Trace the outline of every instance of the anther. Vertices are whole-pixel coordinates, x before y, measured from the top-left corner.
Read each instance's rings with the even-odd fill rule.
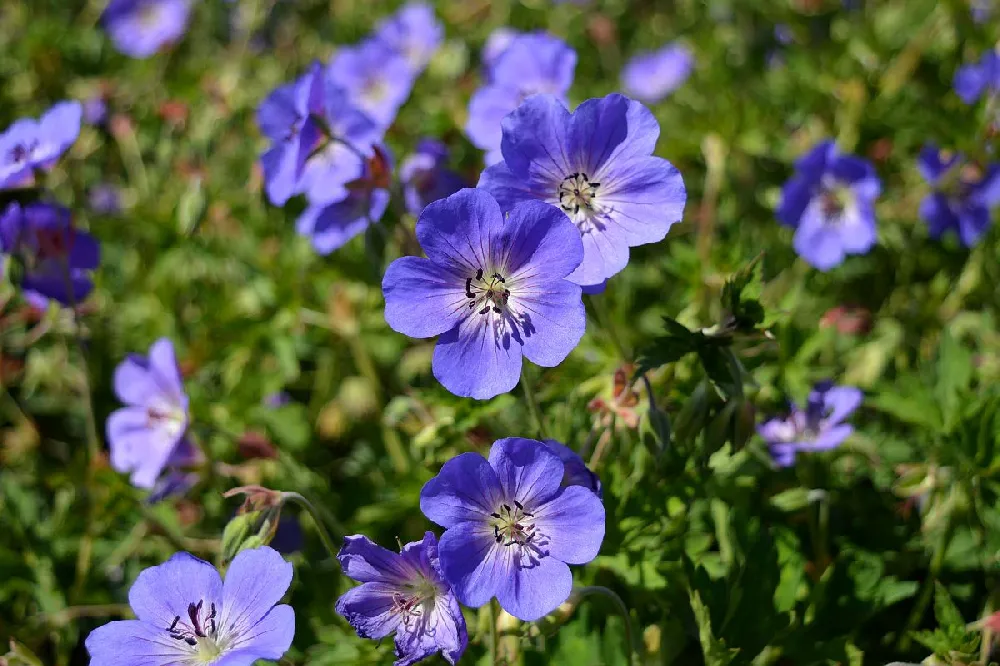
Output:
[[[490,309],[490,305],[487,305],[482,308],[479,312],[479,314],[483,315],[488,313]]]
[[[502,312],[501,308],[495,305],[494,304],[493,309],[494,313],[502,313]]]
[[[490,515],[495,518],[500,519],[501,517],[499,513],[494,512],[490,514]]]
[[[466,286],[465,288],[467,298],[475,298],[475,294],[471,292],[472,277],[466,279]]]
[[[167,629],[168,632],[174,632],[175,628],[178,623],[180,619],[180,615],[178,615],[174,617],[173,621],[169,627]]]
[[[477,270],[476,276],[476,280],[478,281],[482,281],[483,277],[483,268],[482,270],[481,268]]]

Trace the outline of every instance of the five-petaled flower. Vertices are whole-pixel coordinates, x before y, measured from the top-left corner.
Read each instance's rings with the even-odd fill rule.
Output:
[[[781,200],[776,214],[781,223],[796,229],[793,246],[800,256],[819,270],[828,270],[842,263],[846,254],[862,254],[868,252],[876,242],[875,201],[881,190],[881,185],[873,166],[865,160],[854,156],[840,154],[832,141],[824,141],[796,162],[796,173],[784,186]]]
[[[845,386],[837,387],[827,380],[816,384],[810,393],[804,410],[792,403],[787,417],[771,419],[757,427],[758,433],[768,444],[772,456],[777,466],[786,467],[794,464],[796,454],[801,452],[825,451],[839,446],[853,431],[853,426],[843,422],[857,409],[862,399],[862,392],[857,388]]]
[[[428,258],[403,257],[390,264],[382,283],[386,303],[385,318],[392,329],[415,338],[440,336],[432,360],[433,375],[450,391],[459,396],[487,399],[515,388],[519,379],[523,355],[540,366],[551,367],[560,364],[581,339],[586,325],[580,287],[565,279],[578,265],[584,252],[578,233],[559,210],[538,202],[525,202],[513,208],[505,219],[496,201],[484,190],[466,189],[425,207],[417,222],[416,235]]]
[[[0,254],[7,256],[15,256],[22,262],[23,270],[20,283],[25,299],[34,307],[44,309],[51,300],[69,306],[80,304],[94,287],[88,273],[98,267],[100,259],[100,248],[97,241],[88,233],[74,228],[70,211],[63,207],[43,202],[35,202],[22,206],[14,201],[0,216]]]
[[[487,460],[477,453],[462,453],[445,464],[439,473],[421,489],[420,508],[428,518],[446,529],[438,544],[442,570],[461,603],[478,608],[495,596],[504,610],[521,620],[533,621],[553,611],[571,595],[573,577],[567,564],[584,564],[596,558],[605,534],[605,511],[599,496],[589,488],[577,485],[563,486],[565,467],[558,455],[540,441],[518,438],[496,440]]]
[[[656,51],[640,53],[633,57],[624,67],[621,74],[623,90],[630,97],[649,104],[654,104],[664,99],[687,80],[694,66],[694,56],[690,49],[681,44],[671,43]]]
[[[442,576],[438,555],[438,543],[432,532],[427,532],[422,540],[406,544],[398,554],[381,547],[362,535],[346,536],[338,558],[346,575],[362,583],[339,598],[335,610],[347,619],[362,638],[381,639],[395,632],[395,666],[409,666],[439,651],[450,664],[455,664],[465,650],[468,640],[466,625],[455,595]]]
[[[163,47],[176,41],[183,36],[189,20],[191,0],[111,0],[100,19],[118,51],[128,56],[141,59],[146,58],[156,53]]]
[[[295,628],[294,610],[288,605],[276,605],[291,584],[293,568],[272,548],[261,547],[239,553],[233,560],[223,580],[212,565],[186,553],[177,553],[164,563],[141,572],[129,592],[129,602],[137,619],[111,622],[92,631],[85,641],[93,666],[250,666],[258,659],[278,660],[290,648]]]
[[[628,264],[630,247],[661,241],[672,225],[681,219],[687,195],[680,173],[666,160],[652,155],[659,133],[658,123],[646,107],[617,93],[583,102],[572,114],[552,95],[537,95],[528,99],[503,121],[503,162],[485,169],[477,186],[492,193],[505,211],[525,200],[540,200],[558,208],[574,223],[584,243],[583,262],[567,279],[593,291],[607,279],[621,271]]]
[[[447,146],[437,140],[423,139],[418,144],[416,151],[403,160],[400,167],[400,179],[403,185],[404,200],[408,211],[417,216],[427,204],[449,196],[466,186],[462,177],[447,168],[448,152]]]
[[[502,120],[529,96],[542,93],[552,94],[564,102],[573,80],[577,57],[576,52],[561,40],[545,33],[515,34],[491,64],[487,73],[488,82],[471,97],[465,132],[473,144],[487,152],[485,159],[487,166],[501,161]]]
[[[379,39],[371,38],[355,46],[343,47],[338,50],[329,64],[327,72],[330,81],[346,90],[351,102],[365,113],[383,130],[391,126],[398,110],[409,96],[415,79],[415,73],[407,57]]]
[[[972,247],[987,229],[991,221],[991,208],[1000,203],[1000,165],[994,164],[984,169],[966,161],[962,155],[939,150],[935,146],[929,145],[923,148],[918,158],[918,166],[922,175],[936,189],[921,202],[920,214],[928,225],[931,237],[937,238],[949,230],[957,232],[959,238],[966,247]]]
[[[126,406],[115,411],[109,416],[106,427],[111,453],[111,466],[118,471],[131,473],[131,483],[140,488],[153,489],[164,469],[191,463],[200,455],[186,436],[188,424],[188,398],[184,390],[172,343],[167,338],[161,338],[152,345],[148,357],[132,353],[115,369],[114,388],[117,396]]]
[[[53,106],[37,120],[30,118],[20,119],[7,128],[0,136],[0,190],[34,185],[36,172],[50,170],[66,150],[76,141],[81,127],[82,105],[75,101],[64,101]]]

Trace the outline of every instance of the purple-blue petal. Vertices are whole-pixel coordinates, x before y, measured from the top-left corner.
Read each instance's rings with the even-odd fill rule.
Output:
[[[463,289],[464,277],[427,259],[415,257],[403,257],[392,262],[386,271],[382,284],[385,303],[385,319],[392,329],[411,337],[422,338],[437,336],[457,326],[463,317],[467,316],[468,300]]]
[[[467,317],[458,325],[440,336],[434,350],[432,361],[432,373],[444,387],[457,396],[484,400],[512,391],[519,381],[522,363],[522,348],[515,336],[520,335],[520,327],[508,314],[494,318],[491,313],[482,317],[477,313]]]
[[[349,590],[338,599],[335,605],[336,612],[344,617],[360,637],[370,639],[381,639],[396,631],[401,624],[401,616],[396,610],[396,597],[400,589],[397,585],[380,582],[368,582]]]
[[[164,628],[168,627],[176,616],[187,617],[188,605],[202,601],[205,608],[215,603],[217,607],[223,605],[223,584],[218,572],[211,564],[184,552],[175,554],[163,564],[148,568],[141,572],[129,592],[129,603],[137,618],[145,623]],[[171,640],[164,631],[164,637]]]
[[[185,663],[191,653],[184,649],[185,643],[172,639],[168,633],[158,625],[138,620],[127,620],[110,622],[93,630],[87,637],[85,644],[93,666],[161,666],[172,663]]]
[[[495,471],[484,457],[476,453],[462,453],[444,464],[438,474],[425,484],[420,493],[420,508],[426,517],[442,527],[449,528],[467,522],[484,522],[502,500],[502,489]]]
[[[568,599],[572,589],[572,575],[567,564],[554,557],[543,556],[535,558],[527,555],[527,549],[522,549],[521,562],[506,566],[507,574],[499,581],[496,596],[501,607],[511,615],[524,621],[535,621],[553,611]],[[517,558],[516,548],[506,548],[509,558]]]
[[[495,471],[506,500],[518,500],[530,512],[542,506],[560,492],[565,467],[559,457],[541,442],[536,440],[514,437],[497,440],[492,446],[489,455],[489,464]]]
[[[492,531],[487,523],[483,522],[465,522],[452,526],[444,532],[439,542],[439,552],[442,571],[446,579],[453,587],[455,595],[462,604],[475,608],[486,604],[512,576],[513,567],[512,558],[515,548],[508,548],[496,543]]]

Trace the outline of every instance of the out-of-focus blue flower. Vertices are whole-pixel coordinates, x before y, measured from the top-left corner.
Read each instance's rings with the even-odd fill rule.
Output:
[[[582,286],[596,288],[627,265],[630,247],[661,241],[672,225],[681,219],[687,196],[681,175],[667,160],[652,155],[659,133],[658,123],[646,107],[617,93],[602,98],[586,100],[572,115],[554,95],[537,95],[528,99],[503,121],[502,163],[486,168],[477,186],[490,192],[506,212],[520,201],[539,200],[558,208],[573,222],[583,240],[584,254],[582,263],[567,279]]]
[[[794,464],[796,454],[800,452],[825,451],[839,446],[853,431],[853,427],[843,422],[860,406],[863,395],[859,389],[852,387],[836,387],[831,382],[825,381],[816,384],[808,397],[806,408],[802,410],[792,403],[788,417],[772,419],[758,426],[758,433],[767,443],[777,466],[786,467]]]
[[[128,56],[135,58],[146,58],[156,53],[163,47],[180,39],[186,30],[190,13],[190,0],[111,0],[101,18],[102,24],[118,50]]]
[[[88,198],[89,207],[93,211],[101,215],[112,216],[118,215],[122,210],[121,197],[119,189],[113,185],[105,183],[101,183],[94,186],[90,191]]]
[[[665,98],[687,80],[694,66],[694,56],[689,48],[681,44],[673,43],[665,46],[659,50],[636,55],[626,64],[622,72],[622,81],[623,91],[629,96],[649,104],[657,103]]]
[[[82,102],[82,119],[86,124],[95,126],[104,124],[107,118],[108,112],[107,105],[104,97],[98,94],[90,96]]]
[[[229,566],[224,581],[213,566],[187,553],[177,553],[164,563],[144,570],[129,591],[129,603],[137,619],[111,622],[92,631],[85,641],[93,665],[138,666],[196,665],[203,666],[248,666],[258,659],[278,661],[290,647],[294,635],[295,617],[291,606],[277,604],[288,589],[293,576],[293,567],[271,548],[262,547],[239,552]]]
[[[188,398],[184,390],[172,343],[167,338],[161,338],[152,345],[148,357],[132,353],[117,367],[114,377],[114,389],[117,396],[126,406],[110,414],[105,428],[111,451],[111,465],[117,471],[131,474],[131,483],[140,488],[153,489],[165,468],[192,464],[200,454],[186,438],[188,423]]]
[[[142,501],[147,505],[152,505],[169,498],[182,496],[188,492],[200,479],[198,472],[190,471],[183,471],[179,469],[171,469],[158,478],[154,485],[150,490],[150,494]],[[184,439],[181,444],[191,448],[192,455],[195,455],[193,447]]]
[[[981,24],[986,22],[993,15],[996,8],[994,7],[995,0],[973,0],[971,7],[971,13],[974,21]]]
[[[858,157],[839,154],[833,141],[824,141],[796,162],[796,173],[784,186],[776,217],[784,224],[795,228],[794,247],[800,256],[819,270],[828,270],[842,263],[846,254],[866,254],[876,241],[875,202],[880,193],[881,185],[874,168],[869,162]]]
[[[530,200],[512,208],[505,219],[497,202],[483,189],[464,189],[447,198],[427,205],[418,219],[415,233],[428,258],[404,257],[392,262],[382,281],[386,322],[396,331],[415,338],[439,337],[432,359],[433,374],[447,390],[458,396],[488,399],[513,389],[519,381],[523,356],[544,368],[559,365],[581,339],[586,325],[580,287],[565,279],[579,264],[584,252],[578,231],[558,209]]]
[[[0,189],[6,189],[34,185],[36,171],[49,171],[62,155],[77,139],[81,125],[82,107],[76,100],[57,103],[37,120],[26,118],[17,121],[0,134]]]
[[[515,38],[523,34],[507,26],[503,26],[496,29],[488,36],[481,53],[481,61],[486,70],[484,73],[488,80],[491,75],[492,69],[497,60],[506,50]]]
[[[296,229],[299,234],[309,237],[315,250],[321,254],[329,254],[366,230],[370,225],[379,221],[387,208],[390,198],[389,189],[392,166],[390,157],[384,147],[375,145],[357,177],[341,188],[339,197],[324,203],[310,204],[296,221]]]
[[[395,666],[409,666],[438,652],[451,664],[455,664],[463,654],[468,642],[466,623],[454,593],[442,575],[439,562],[437,540],[432,532],[426,532],[423,540],[406,544],[398,554],[383,548],[362,535],[346,536],[338,557],[345,575],[362,583],[339,598],[335,610],[347,620],[361,637],[378,640],[395,633]]]
[[[461,176],[446,167],[449,154],[447,147],[441,142],[431,139],[422,139],[418,144],[416,152],[404,159],[400,168],[400,178],[402,182],[406,207],[411,214],[418,215],[427,204],[444,198],[467,186]]]
[[[291,402],[291,396],[286,392],[282,390],[266,395],[262,400],[263,405],[270,408],[278,408],[288,404]]]
[[[984,93],[995,94],[1000,90],[1000,53],[994,50],[990,50],[983,54],[979,62],[962,66],[957,71],[954,78],[954,88],[959,97],[967,104],[974,104]]]
[[[488,82],[471,97],[465,132],[473,144],[487,152],[485,158],[487,165],[495,164],[503,158],[500,149],[502,136],[501,121],[529,96],[541,93],[551,94],[564,103],[573,78],[577,57],[575,51],[558,38],[542,33],[534,33],[515,36],[492,65],[487,77]]]
[[[426,67],[443,40],[444,30],[436,18],[432,6],[422,2],[410,2],[398,10],[395,14],[379,23],[375,31],[375,37],[396,51],[404,57],[415,74],[420,72]]]
[[[565,472],[563,461],[540,441],[518,438],[496,440],[487,460],[477,453],[463,453],[445,463],[438,475],[425,484],[420,495],[420,508],[429,519],[446,529],[439,542],[439,554],[444,578],[451,583],[460,602],[472,607],[482,606],[495,596],[504,610],[523,621],[534,621],[554,610],[570,596],[573,577],[567,564],[584,564],[596,558],[605,534],[605,511],[601,500],[590,488],[562,484]]]
[[[0,252],[7,256],[16,256],[22,263],[24,270],[21,281],[24,298],[35,307],[44,309],[52,299],[64,305],[80,304],[94,287],[88,273],[98,267],[100,259],[99,243],[89,234],[74,228],[70,211],[64,207],[42,202],[31,203],[23,206],[15,202],[9,205],[0,217]]]
[[[350,101],[369,116],[383,131],[391,125],[399,109],[409,96],[415,79],[414,71],[406,57],[377,39],[369,39],[356,46],[340,48],[335,54],[329,65],[328,74],[331,81],[346,90]]]
[[[925,180],[936,189],[923,200],[920,209],[921,216],[928,225],[931,237],[938,238],[945,232],[951,230],[957,233],[962,243],[967,247],[973,246],[987,229],[991,221],[991,208],[1000,203],[1000,165],[990,165],[985,171],[967,163],[963,155],[945,152],[930,144],[922,149],[918,159],[918,167]]]

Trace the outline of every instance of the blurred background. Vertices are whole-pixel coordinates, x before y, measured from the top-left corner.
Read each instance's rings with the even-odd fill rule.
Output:
[[[967,106],[952,89],[955,72],[997,45],[1000,9],[963,0],[708,0],[579,2],[444,0],[432,4],[445,36],[385,136],[397,163],[428,136],[448,145],[451,167],[474,186],[484,155],[464,134],[470,98],[484,81],[483,47],[497,28],[550,32],[577,50],[570,104],[622,90],[622,69],[633,56],[674,43],[691,53],[691,72],[651,107],[661,126],[657,152],[681,170],[689,194],[684,218],[661,243],[633,249],[631,262],[602,295],[587,299],[588,333],[557,369],[529,368],[549,435],[582,452],[606,485],[607,537],[598,560],[576,570],[577,582],[613,588],[629,606],[644,664],[882,664],[898,659],[917,662],[938,650],[910,633],[945,626],[932,598],[938,582],[967,624],[996,610],[1000,519],[996,502],[996,382],[1000,373],[1000,235],[992,226],[972,249],[950,236],[933,240],[918,210],[929,189],[915,163],[927,141],[989,161],[997,144],[991,99]],[[429,373],[433,340],[411,340],[387,328],[380,276],[402,249],[415,217],[395,201],[384,216],[384,233],[366,233],[325,257],[294,231],[302,202],[275,208],[263,195],[256,110],[269,92],[369,34],[400,3],[378,0],[209,0],[193,3],[184,35],[147,59],[118,52],[100,21],[105,1],[7,0],[0,5],[0,128],[70,98],[85,104],[81,133],[44,185],[102,245],[94,291],[78,310],[30,307],[10,279],[0,285],[0,638],[15,640],[7,663],[62,666],[88,663],[83,640],[99,624],[130,616],[126,592],[139,571],[182,549],[218,563],[223,529],[241,504],[221,493],[251,483],[303,494],[317,506],[335,539],[362,532],[387,548],[434,528],[419,512],[418,491],[448,458],[524,432],[531,421],[521,390],[483,402],[452,397]],[[143,353],[160,336],[173,340],[190,400],[191,435],[206,456],[190,488],[154,503],[108,464],[103,423],[119,404],[111,388],[114,369],[129,352]],[[827,273],[800,260],[773,212],[796,159],[825,138],[873,163],[882,181],[876,247]],[[297,572],[289,598],[297,613],[296,639],[283,664],[389,664],[392,645],[361,640],[332,607],[337,596],[352,586],[323,547],[311,518],[291,505],[282,510],[279,544]],[[752,291],[764,306],[769,333],[737,344],[748,379],[737,395],[720,391],[693,356],[650,372],[650,394],[631,378],[638,355],[662,334],[665,315],[693,329],[717,325],[725,314],[719,294],[728,278],[762,252]],[[775,469],[752,426],[826,377],[867,392],[848,444],[789,469]],[[623,623],[609,602],[591,597],[547,624],[513,626],[503,647],[509,664],[625,664]],[[461,663],[486,663],[486,617],[468,610],[471,646]],[[950,662],[985,656],[988,635]]]

